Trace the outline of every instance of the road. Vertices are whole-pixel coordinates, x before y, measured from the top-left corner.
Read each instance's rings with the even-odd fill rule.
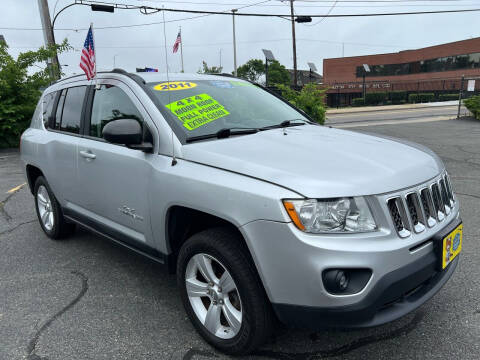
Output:
[[[381,123],[386,125],[400,122],[407,123],[430,121],[434,120],[438,121],[456,118],[458,110],[458,105],[452,105],[448,106],[430,106],[426,107],[409,109],[410,108],[403,109],[385,110],[380,107],[373,111],[351,112],[328,114],[326,123],[333,126],[345,128],[345,127],[364,126]],[[463,106],[460,113],[464,114],[466,110]]]
[[[197,335],[182,308],[174,276],[165,275],[161,267],[81,229],[69,240],[54,242],[45,237],[36,219],[32,196],[26,186],[17,187],[23,183],[18,152],[0,152],[0,323],[0,360],[20,359],[39,360],[70,359],[224,359],[228,358],[215,351]],[[390,324],[367,330],[310,332],[281,328],[270,342],[248,359],[292,359],[296,360],[319,359],[478,359],[480,351],[480,231],[478,227],[480,190],[480,121],[464,119],[458,120],[361,127],[351,130],[375,132],[408,139],[427,145],[441,156],[452,177],[454,188],[460,201],[465,231],[465,239],[460,263],[453,277],[435,297],[413,313]]]

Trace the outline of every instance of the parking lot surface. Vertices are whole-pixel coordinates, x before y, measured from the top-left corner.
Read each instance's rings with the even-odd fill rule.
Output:
[[[215,351],[198,336],[182,308],[174,276],[167,275],[161,267],[82,229],[78,229],[74,236],[65,241],[51,241],[42,232],[35,215],[33,198],[23,177],[18,152],[2,151],[0,158],[0,359],[70,359],[223,359],[227,357]],[[480,122],[469,119],[361,127],[351,130],[374,132],[407,139],[426,145],[440,155],[451,175],[455,192],[460,200],[465,236],[460,263],[453,277],[437,295],[415,312],[393,323],[368,330],[311,332],[280,328],[268,344],[247,358],[254,359],[453,359],[480,359],[480,354],[480,205]],[[321,153],[318,162],[321,167]]]

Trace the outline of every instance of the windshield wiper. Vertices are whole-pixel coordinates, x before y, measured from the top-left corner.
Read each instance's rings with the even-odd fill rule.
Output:
[[[207,139],[216,138],[220,139],[229,137],[232,135],[244,135],[257,133],[260,130],[257,128],[225,128],[219,130],[215,133],[203,135],[189,137],[185,140],[188,143]]]
[[[272,129],[289,127],[305,125],[306,124],[311,124],[311,122],[303,119],[294,119],[290,120],[286,120],[278,124],[274,125],[266,126],[258,129],[262,131]],[[296,122],[298,121],[303,121],[300,123]]]

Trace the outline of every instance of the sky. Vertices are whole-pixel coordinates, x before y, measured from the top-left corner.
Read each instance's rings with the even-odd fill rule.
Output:
[[[114,13],[94,12],[87,6],[75,5],[59,14],[55,24],[55,35],[57,43],[66,38],[74,50],[58,55],[63,71],[66,75],[82,73],[79,67],[80,54],[89,26],[93,22],[98,70],[110,70],[115,66],[132,72],[137,67],[153,67],[164,73],[168,66],[169,72],[179,72],[181,68],[180,52],[173,54],[172,48],[180,26],[182,30],[184,64],[185,72],[198,72],[204,60],[210,66],[223,66],[224,72],[233,72],[232,16],[214,15],[185,19],[199,15],[167,12],[144,15],[138,10],[126,10],[116,9]],[[321,73],[324,58],[394,52],[471,38],[480,36],[479,18],[480,12],[461,13],[351,18],[314,18],[311,24],[296,24],[297,52],[298,69],[308,69],[307,62],[313,62]],[[262,49],[270,49],[278,60],[288,68],[293,68],[291,21],[281,18],[261,18],[236,16],[237,62],[239,66],[252,58],[263,58]],[[470,0],[377,0],[340,0],[336,1],[316,0],[294,1],[296,15],[374,13],[447,10],[480,8],[480,1]],[[1,0],[0,34],[4,35],[11,54],[16,57],[19,53],[40,47],[44,42],[37,0]],[[288,15],[290,11],[289,1],[273,0],[268,1],[254,0],[149,0],[106,0],[105,2],[183,9],[226,11],[257,3],[238,11]],[[50,13],[53,21],[54,14],[75,0],[49,0]],[[133,25],[155,23],[151,25],[103,29],[101,27]],[[166,52],[165,49],[163,15],[165,19]]]

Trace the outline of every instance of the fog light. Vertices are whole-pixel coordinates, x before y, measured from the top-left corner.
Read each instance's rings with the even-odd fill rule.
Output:
[[[344,291],[348,286],[349,279],[348,278],[344,271],[341,271],[341,270],[337,272],[336,279],[337,286],[340,290]]]
[[[322,276],[324,286],[327,292],[336,295],[345,295],[358,293],[365,287],[372,274],[371,269],[329,269],[323,271]]]

